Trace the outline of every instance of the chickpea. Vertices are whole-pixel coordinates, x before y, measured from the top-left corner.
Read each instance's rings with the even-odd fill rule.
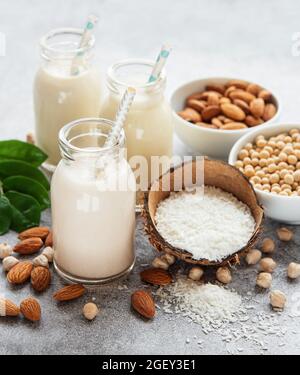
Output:
[[[281,191],[279,194],[279,195],[284,196],[289,196],[289,194],[285,191]]]
[[[263,186],[263,190],[266,191],[270,191],[271,189],[271,188],[270,184],[264,184]]]
[[[243,160],[247,157],[249,157],[249,152],[247,150],[243,149],[242,149],[239,154],[239,159]]]
[[[269,152],[264,149],[265,150],[261,151],[259,155],[260,155],[260,159],[269,159],[271,155],[270,154]]]
[[[254,185],[257,184],[261,183],[261,179],[257,176],[253,176],[252,178],[251,176],[250,182],[254,184]]]
[[[244,146],[244,150],[245,148],[248,152],[249,151],[254,148],[253,147],[252,143],[248,143]]]
[[[251,162],[252,165],[256,167],[257,166],[259,165],[259,159],[257,158],[253,158]]]
[[[298,159],[295,155],[291,154],[288,156],[288,163],[294,165],[296,165],[298,161]]]
[[[297,170],[294,174],[294,181],[299,182],[300,182],[300,170]]]
[[[294,155],[296,156],[299,161],[300,159],[300,150],[296,149],[294,151]]]
[[[281,188],[277,186],[273,186],[271,190],[271,192],[278,194],[281,192]]]
[[[264,148],[267,144],[267,140],[266,142],[265,138],[261,139],[258,139],[256,143],[259,148]]]
[[[255,169],[256,173],[257,172],[261,171],[261,167],[260,166],[256,166]]]
[[[300,148],[300,139],[299,136],[296,143],[294,143],[294,148],[295,150],[299,150]]]
[[[259,165],[262,167],[268,166],[267,165],[267,160],[266,159],[262,159],[259,161]]]
[[[277,145],[276,144],[275,138],[273,139],[271,138],[268,143],[269,147],[273,149],[275,149]]]
[[[292,137],[291,136],[287,136],[284,138],[284,142],[287,143],[291,143],[292,141]]]
[[[290,136],[297,135],[300,133],[299,129],[295,128],[293,130],[292,128],[289,132],[289,134]]]
[[[244,166],[251,165],[252,164],[252,160],[248,157],[245,157],[243,160]]]
[[[274,150],[272,149],[274,148],[268,145],[264,148],[264,149],[267,153],[268,151],[271,156]]]
[[[251,156],[254,160],[255,157],[255,159],[259,159],[259,153],[258,152],[253,150],[252,154],[251,155]]]
[[[299,170],[300,170],[300,162],[298,162],[296,166],[296,169]]]
[[[283,179],[284,179],[284,178],[288,173],[289,175],[289,171],[286,169],[284,169],[280,171],[279,174],[280,178]]]
[[[283,153],[287,154],[288,155],[292,154],[293,152],[293,147],[289,145],[288,145],[283,149]]]
[[[249,166],[246,166],[244,174],[248,177],[253,177],[255,174],[254,168],[253,167],[248,165]]]
[[[253,187],[255,187],[255,189],[259,190],[263,190],[263,188],[261,184],[257,184]],[[300,196],[300,191],[299,194]]]
[[[280,170],[281,169],[282,171],[282,169],[286,169],[288,166],[289,165],[285,162],[280,162],[278,166]]]
[[[288,167],[289,172],[292,172],[290,171],[294,172],[296,168],[294,167],[296,166],[290,165]]]
[[[261,180],[261,182],[264,186],[264,184],[268,184],[269,183],[269,179],[267,177],[263,177]]]
[[[286,162],[288,160],[288,156],[285,152],[281,152],[279,155],[279,159],[284,162]]]
[[[277,143],[277,148],[281,150],[283,150],[286,145],[282,140],[279,140]]]
[[[280,154],[280,150],[279,149],[275,149],[274,151],[274,155],[277,156]]]
[[[243,161],[239,160],[235,163],[235,167],[238,168],[242,168],[244,165]]]
[[[286,184],[291,185],[294,183],[294,176],[291,174],[286,174],[284,178],[284,180]]]
[[[256,174],[258,177],[263,178],[265,177],[265,175],[264,171],[260,170],[258,170]]]
[[[277,172],[277,165],[274,163],[270,164],[268,166],[268,171],[271,173],[275,172],[276,170]]]
[[[280,180],[280,176],[276,173],[275,173],[271,175],[270,178],[270,182],[271,184],[278,183]]]

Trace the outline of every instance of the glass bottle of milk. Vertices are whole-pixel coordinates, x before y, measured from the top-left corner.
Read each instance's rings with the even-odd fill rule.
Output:
[[[59,152],[58,135],[61,128],[66,124],[77,119],[87,117],[98,117],[102,98],[101,76],[97,69],[91,65],[92,53],[95,43],[95,39],[93,35],[86,46],[80,48],[79,45],[83,31],[81,29],[55,29],[42,38],[40,44],[42,63],[36,75],[34,85],[35,128],[37,144],[42,149],[48,154],[49,158],[45,166],[49,171],[53,172],[61,157]]]
[[[121,277],[132,270],[135,259],[134,243],[135,229],[135,212],[136,182],[132,171],[126,159],[124,130],[119,139],[115,139],[114,146],[106,147],[104,143],[114,123],[108,120],[100,119],[82,119],[66,125],[60,132],[59,139],[62,158],[55,171],[52,179],[51,194],[54,246],[55,254],[55,267],[60,276],[71,282],[79,282],[85,284],[99,284]]]
[[[127,144],[128,160],[136,176],[138,185],[138,194],[137,203],[141,203],[143,192],[147,191],[150,182],[156,179],[161,173],[165,173],[170,167],[169,161],[173,154],[173,132],[172,113],[171,108],[164,96],[164,92],[166,84],[166,75],[164,71],[159,79],[155,82],[147,83],[153,69],[154,63],[144,60],[126,60],[117,63],[110,67],[107,74],[107,85],[109,90],[109,94],[104,101],[101,112],[101,117],[114,119],[120,101],[126,87],[130,86],[136,88],[136,95],[125,124],[125,131]]]

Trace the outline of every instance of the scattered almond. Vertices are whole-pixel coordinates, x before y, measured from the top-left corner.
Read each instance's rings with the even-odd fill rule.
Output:
[[[38,292],[42,292],[46,290],[49,286],[51,281],[51,274],[48,268],[43,267],[39,266],[34,268],[31,273],[31,284],[34,289]]]
[[[22,232],[18,235],[18,238],[21,240],[29,239],[32,238],[37,237],[43,240],[45,240],[49,234],[49,230],[50,231],[48,227],[34,227]]]
[[[12,317],[18,316],[20,312],[20,310],[18,306],[16,305],[11,301],[7,299],[3,298],[0,297],[0,316],[3,317],[7,316]]]
[[[80,297],[84,294],[86,290],[84,286],[80,284],[76,284],[74,285],[70,285],[62,288],[56,292],[53,296],[54,299],[58,301],[68,301],[76,299]]]
[[[50,231],[45,241],[45,247],[53,247],[53,235],[52,231]]]
[[[9,271],[7,275],[7,279],[9,283],[17,285],[25,283],[30,277],[32,269],[33,269],[33,264],[28,261],[24,261],[17,264]]]
[[[39,302],[34,298],[30,297],[22,301],[20,306],[20,310],[22,314],[23,314],[25,318],[33,322],[39,321],[41,318],[41,308]]]
[[[169,284],[172,282],[172,277],[170,273],[165,270],[157,268],[150,268],[141,272],[140,275],[142,281],[153,285],[159,285],[161,286]]]
[[[43,242],[40,238],[36,237],[32,238],[30,238],[23,240],[16,245],[13,250],[15,252],[24,255],[30,255],[35,253],[39,251],[43,246]]]
[[[131,301],[132,306],[135,311],[136,311],[145,318],[150,319],[154,318],[155,314],[155,304],[153,299],[151,295],[147,292],[143,290],[138,290],[132,294]]]

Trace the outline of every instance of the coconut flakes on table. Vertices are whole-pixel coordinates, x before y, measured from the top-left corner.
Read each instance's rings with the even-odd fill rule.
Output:
[[[204,192],[198,191],[191,193],[185,191],[176,193],[171,193],[170,197],[162,201],[158,206],[155,218],[157,229],[167,242],[176,247],[184,249],[192,253],[194,259],[207,259],[211,261],[216,261],[221,260],[236,252],[247,245],[255,229],[255,221],[248,206],[241,202],[231,194],[215,187],[205,186]]]
[[[170,316],[173,314],[179,314],[194,323],[201,325],[203,333],[206,335],[213,333],[219,335],[222,341],[227,343],[236,342],[243,340],[251,342],[266,351],[266,344],[264,340],[269,336],[284,337],[287,331],[282,325],[274,314],[269,314],[262,312],[257,312],[255,316],[256,325],[247,313],[248,309],[241,296],[236,293],[217,285],[209,284],[200,284],[180,276],[175,283],[159,288],[155,293],[160,302],[161,310],[165,312]]]

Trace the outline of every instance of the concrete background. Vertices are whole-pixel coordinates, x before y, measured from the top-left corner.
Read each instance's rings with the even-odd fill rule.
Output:
[[[0,58],[0,139],[15,138],[24,139],[26,133],[33,128],[32,91],[33,78],[39,63],[38,39],[52,28],[67,26],[81,27],[89,13],[95,13],[101,16],[97,31],[96,62],[103,71],[113,62],[119,59],[130,57],[154,58],[163,42],[169,42],[175,48],[167,66],[169,80],[168,95],[181,83],[196,78],[211,76],[231,76],[242,77],[258,82],[280,95],[283,107],[282,121],[299,122],[300,86],[300,57],[293,56],[293,37],[300,30],[299,23],[300,4],[292,0],[253,0],[249,2],[233,0],[151,0],[84,0],[0,0],[0,32],[6,35],[6,56]],[[251,343],[243,341],[229,347],[223,343],[218,335],[204,335],[199,326],[191,324],[183,318],[169,320],[161,311],[153,323],[145,323],[130,311],[130,292],[140,286],[138,274],[142,264],[151,262],[154,252],[145,237],[139,222],[137,233],[138,261],[134,272],[127,283],[129,289],[121,291],[114,285],[101,288],[97,291],[92,291],[81,300],[58,306],[51,299],[51,294],[61,283],[56,277],[50,290],[38,297],[43,307],[43,320],[37,325],[18,319],[0,319],[0,354],[222,354],[232,353],[251,354],[261,354],[261,349]],[[287,327],[285,338],[267,337],[268,349],[267,354],[300,354],[300,319],[291,319],[287,311],[279,318],[282,325]],[[280,264],[275,276],[274,287],[281,289],[289,295],[289,300],[299,289],[299,283],[287,283],[285,276],[286,265],[291,261],[299,261],[300,229],[294,228],[297,234],[295,241],[287,246],[281,246],[276,257]],[[241,293],[254,290],[256,270],[242,267],[235,273],[233,286]],[[0,277],[0,292],[18,302],[33,292],[29,286],[14,288],[8,286],[2,271]],[[93,296],[101,308],[101,315],[93,323],[86,323],[81,315],[81,309],[85,301],[90,301]],[[259,309],[268,312],[267,294],[258,294]],[[264,224],[266,232],[272,236],[278,224],[268,221]],[[175,152],[183,154],[190,152],[176,139]],[[14,233],[10,233],[0,241],[8,240],[12,245],[16,241]],[[202,350],[193,339],[194,335],[204,342]],[[45,223],[51,225],[50,216],[47,212],[44,217]],[[187,338],[191,340],[190,344],[185,343]]]

